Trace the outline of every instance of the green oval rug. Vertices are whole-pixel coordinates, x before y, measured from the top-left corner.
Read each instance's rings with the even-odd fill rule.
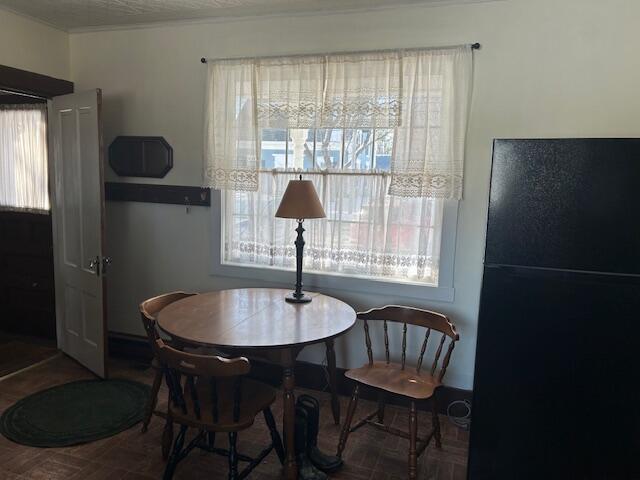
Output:
[[[86,380],[64,384],[41,391],[20,400],[6,410],[0,419],[0,432],[12,441],[29,446],[42,447],[60,447],[80,444],[112,436],[127,429],[142,420],[150,388],[146,385],[136,382],[124,380]]]

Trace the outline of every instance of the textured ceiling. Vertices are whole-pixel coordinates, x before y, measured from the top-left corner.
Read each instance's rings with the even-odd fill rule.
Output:
[[[80,28],[139,24],[180,20],[250,16],[274,14],[363,9],[412,4],[429,4],[452,3],[452,0],[0,0],[0,7],[35,18],[67,30]],[[471,0],[454,0],[455,4]]]

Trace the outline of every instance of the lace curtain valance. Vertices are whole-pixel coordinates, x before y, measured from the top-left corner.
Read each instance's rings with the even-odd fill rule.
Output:
[[[399,125],[400,115],[401,82],[399,53],[368,53],[364,54],[353,54],[267,59],[256,60],[258,125],[264,128],[393,128]]]
[[[472,70],[472,55],[470,46],[453,48],[284,57],[210,62],[208,66],[204,173],[205,185],[218,189],[257,191],[259,183],[260,133],[263,128],[334,128],[393,129],[395,133],[388,193],[395,196],[461,199],[462,189],[464,145]]]

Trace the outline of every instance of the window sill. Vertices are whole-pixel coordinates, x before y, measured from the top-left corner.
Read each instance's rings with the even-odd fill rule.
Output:
[[[17,213],[31,214],[42,215],[46,215],[44,216],[50,215],[50,210],[40,209],[36,208],[20,207],[4,206],[0,206],[0,212]]]
[[[307,273],[303,272],[303,282],[305,290],[333,290],[408,298],[446,302],[454,302],[454,287],[436,287],[414,282],[394,281],[388,281],[340,274],[311,272]],[[293,289],[295,281],[295,271],[272,267],[235,264],[229,264],[214,262],[211,275],[255,280],[262,282],[281,284],[285,288],[289,287]]]

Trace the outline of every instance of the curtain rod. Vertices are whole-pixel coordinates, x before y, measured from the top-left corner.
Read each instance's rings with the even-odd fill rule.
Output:
[[[286,56],[289,57],[306,57],[328,55],[353,54],[380,53],[387,53],[401,51],[405,51],[436,50],[452,48],[456,48],[458,46],[446,46],[442,47],[431,47],[417,48],[397,49],[375,50],[358,51],[352,52],[348,51],[321,53],[298,54],[290,55],[280,55],[258,56],[235,57],[221,58],[208,58],[202,57],[200,60],[204,65],[210,61],[226,61],[237,60],[264,59],[277,58]],[[477,50],[481,48],[481,43],[474,43],[472,44],[468,44],[472,50]]]
[[[0,88],[0,93],[9,95],[13,95],[26,97],[43,100],[48,100],[46,99],[48,98],[37,95],[27,93],[18,91],[11,90],[3,88]]]

